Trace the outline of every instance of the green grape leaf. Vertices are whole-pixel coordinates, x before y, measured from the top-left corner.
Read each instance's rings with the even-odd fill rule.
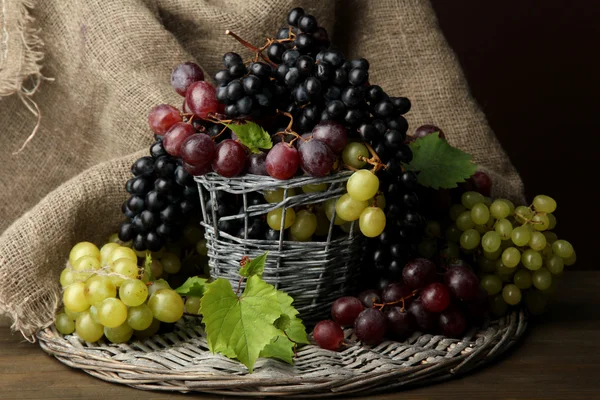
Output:
[[[260,354],[260,358],[276,358],[293,365],[294,349],[294,343],[288,339],[285,335],[281,334],[271,340],[271,341],[263,350]]]
[[[261,153],[260,149],[271,149],[273,145],[270,135],[259,125],[253,122],[246,122],[240,125],[236,124],[224,124],[236,134],[242,144],[246,146],[254,153]]]
[[[288,315],[284,314],[283,314],[274,322],[274,326],[282,331],[284,331],[290,327],[291,323],[291,319]]]
[[[244,277],[249,277],[255,275],[257,275],[261,277],[264,272],[268,252],[265,253],[258,257],[250,261],[244,266],[240,269],[239,274]]]
[[[282,332],[272,324],[282,315],[281,307],[277,298],[277,290],[271,285],[263,281],[260,277],[253,275],[247,281],[245,289],[240,298],[235,294],[228,280],[220,278],[206,285],[206,290],[202,299],[200,309],[205,327],[209,347],[212,352],[218,352],[230,358],[236,358],[241,362],[252,372],[256,360],[264,347],[270,343],[274,337],[279,336]]]
[[[179,287],[174,291],[183,296],[190,296],[201,297],[204,295],[207,279],[198,277],[190,277]]]
[[[420,138],[411,143],[410,147],[413,153],[413,157],[412,162],[403,165],[408,170],[418,172],[418,181],[421,185],[435,189],[444,188],[455,188],[459,182],[463,182],[470,177],[476,172],[476,166],[472,161],[472,156],[452,146],[446,140],[439,138],[439,133],[436,132]]]
[[[149,282],[154,280],[151,269],[152,259],[151,253],[150,251],[146,251],[144,267],[144,269],[148,277]]]

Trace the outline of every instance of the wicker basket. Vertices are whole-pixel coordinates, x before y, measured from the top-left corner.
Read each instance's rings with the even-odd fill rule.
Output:
[[[236,287],[239,279],[239,263],[243,256],[255,257],[269,251],[263,279],[294,298],[294,305],[300,313],[300,317],[308,323],[315,322],[328,316],[330,307],[334,300],[353,291],[356,286],[362,239],[360,235],[354,234],[354,224],[348,234],[336,237],[332,221],[325,241],[297,242],[284,240],[284,230],[280,231],[279,240],[255,240],[235,237],[218,229],[219,221],[236,220],[243,221],[246,238],[249,218],[264,215],[273,210],[283,207],[282,226],[287,208],[312,205],[336,198],[345,193],[345,183],[352,173],[345,171],[321,178],[298,177],[283,181],[264,176],[250,175],[228,178],[212,173],[194,178],[198,183],[209,259],[210,275],[214,278],[222,277],[229,279]],[[243,212],[239,214],[218,218],[215,210],[219,204],[218,191],[242,196]],[[282,188],[284,193],[282,202],[249,206],[247,195],[253,192],[261,193]],[[302,186],[329,183],[328,191],[314,193],[304,193],[299,190]],[[299,189],[295,196],[288,196],[289,189]],[[208,210],[207,199],[211,201],[212,207]]]
[[[351,328],[345,331],[349,345],[346,350],[339,352],[328,351],[313,345],[308,345],[300,349],[293,366],[273,359],[258,359],[253,375],[239,362],[209,352],[202,327],[198,319],[181,320],[172,333],[156,335],[147,340],[115,345],[102,340],[96,343],[83,342],[75,335],[62,336],[53,327],[37,332],[42,349],[67,365],[104,380],[146,390],[189,392],[199,392],[246,397],[258,396],[318,397],[346,396],[350,394],[372,394],[376,392],[402,389],[417,385],[430,384],[458,376],[492,361],[512,346],[525,332],[528,320],[522,311],[515,311],[505,317],[484,323],[482,327],[470,329],[462,339],[450,339],[442,336],[416,333],[404,342],[386,341],[375,347],[362,346],[353,340]]]

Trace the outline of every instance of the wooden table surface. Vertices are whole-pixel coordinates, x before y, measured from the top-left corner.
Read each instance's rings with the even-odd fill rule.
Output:
[[[600,271],[574,271],[566,274],[554,302],[544,315],[531,324],[522,342],[499,361],[465,377],[431,386],[413,389],[402,393],[393,393],[363,398],[390,399],[400,398],[411,399],[489,399],[495,398],[528,399],[600,399]],[[67,367],[42,351],[37,344],[28,343],[18,334],[11,334],[8,327],[0,325],[0,399],[109,399],[114,400],[129,399],[185,399],[193,396],[141,391],[121,385],[108,383]],[[214,396],[194,395],[194,398],[219,399],[224,397]]]

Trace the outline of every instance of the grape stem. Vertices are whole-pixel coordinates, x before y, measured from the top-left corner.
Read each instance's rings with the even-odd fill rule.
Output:
[[[372,309],[373,308],[379,308],[380,311],[384,309],[385,306],[389,306],[399,304],[401,304],[401,311],[405,312],[405,300],[406,300],[415,296],[419,291],[419,289],[416,289],[409,295],[403,297],[396,301],[391,302],[377,303],[373,303]]]
[[[273,67],[277,67],[277,65],[271,61],[268,57],[262,54],[262,50],[251,44],[233,32],[229,30],[226,30],[225,33],[226,35],[230,35],[247,48],[255,53],[255,54]]]
[[[364,142],[363,144],[366,146],[369,151],[372,157],[368,158],[359,155],[357,158],[362,161],[364,161],[369,164],[374,166],[374,167],[371,172],[375,173],[379,171],[381,169],[387,169],[387,165],[381,162],[381,160],[377,154],[369,143]]]

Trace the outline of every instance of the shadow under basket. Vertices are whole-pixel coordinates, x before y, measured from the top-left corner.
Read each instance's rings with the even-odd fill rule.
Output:
[[[243,256],[254,258],[268,251],[263,279],[294,298],[294,305],[303,320],[310,324],[329,316],[331,304],[338,298],[356,290],[363,238],[358,232],[358,220],[346,227],[347,233],[335,225],[335,207],[326,234],[319,238],[304,242],[289,240],[288,232],[282,229],[287,214],[292,207],[298,210],[304,208],[312,209],[314,213],[328,200],[334,200],[345,193],[345,184],[352,173],[344,171],[321,178],[297,177],[287,180],[277,180],[267,176],[250,175],[228,178],[213,173],[193,178],[197,181],[200,197],[211,278],[228,278],[234,288],[238,286],[240,263]],[[248,239],[249,229],[254,219],[266,217],[268,212],[282,208],[278,240]],[[252,204],[250,197],[263,196],[266,192],[280,190],[280,201],[266,204]],[[218,211],[224,206],[231,208],[231,204],[223,204],[231,201],[233,195],[241,206],[237,214],[219,216]],[[224,224],[235,222],[241,229],[237,237],[218,228]],[[302,188],[308,185],[328,185],[325,191],[306,193]]]

